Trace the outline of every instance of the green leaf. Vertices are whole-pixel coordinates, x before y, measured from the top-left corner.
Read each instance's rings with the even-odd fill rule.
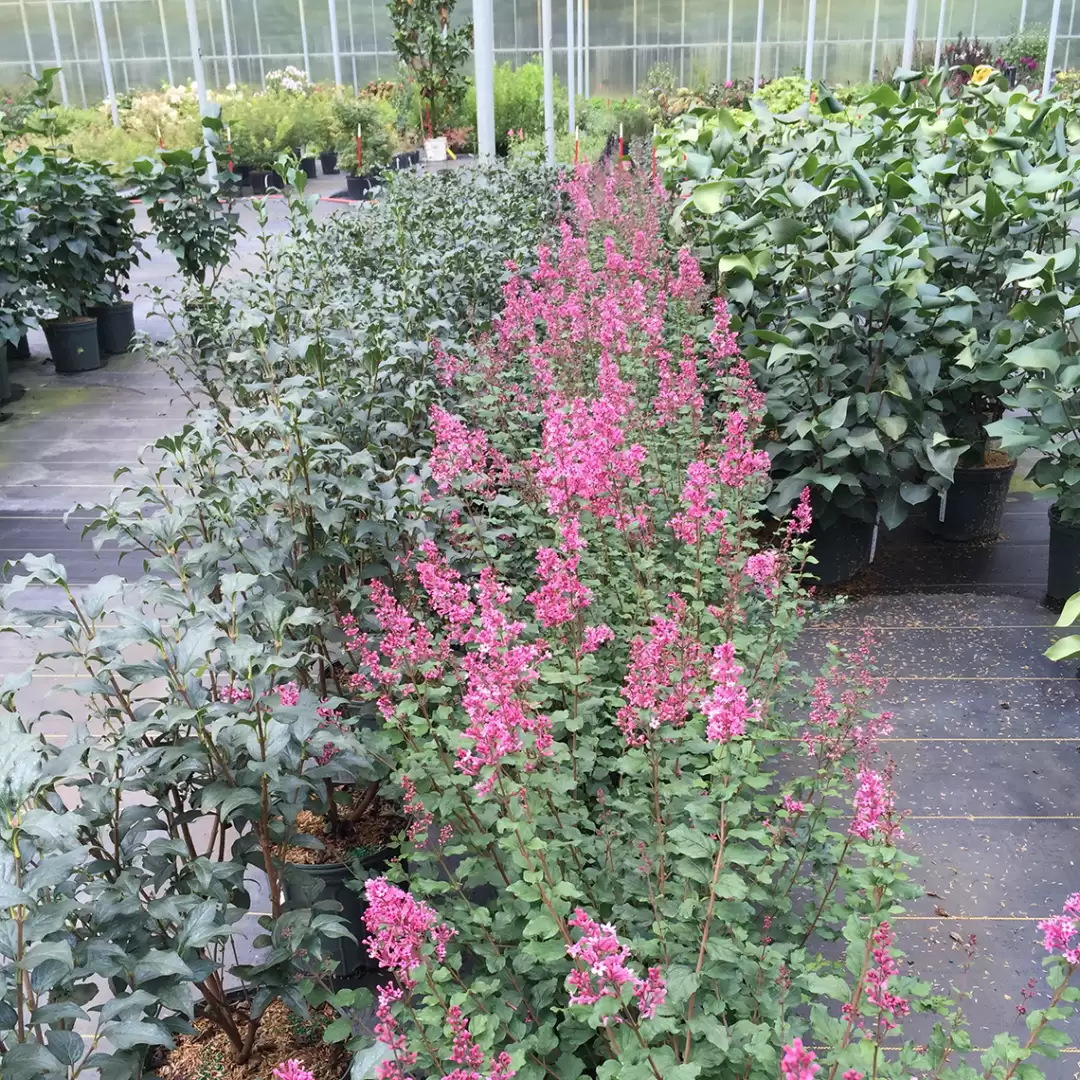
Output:
[[[1076,593],[1065,602],[1058,620],[1054,625],[1058,627],[1068,626],[1074,624],[1080,616],[1080,593]]]
[[[122,1021],[118,1023],[105,1025],[104,1034],[113,1047],[120,1050],[157,1046],[172,1047],[172,1038],[164,1026],[154,1023],[139,1021]]]
[[[1058,661],[1072,658],[1080,654],[1080,635],[1067,635],[1054,642],[1045,652],[1046,657],[1054,661]]]
[[[848,409],[851,398],[846,396],[834,403],[827,409],[818,415],[817,421],[827,428],[835,430],[845,426]]]
[[[704,214],[711,216],[719,213],[723,206],[725,198],[731,189],[730,181],[715,180],[700,184],[694,188],[690,201],[694,206]]]
[[[1006,354],[1004,360],[1026,371],[1046,371],[1052,373],[1056,373],[1060,367],[1061,359],[1059,352],[1054,349],[1040,347],[1033,345],[1024,345]]]
[[[350,1038],[353,1032],[353,1024],[349,1019],[342,1017],[331,1022],[323,1031],[322,1041],[327,1044],[345,1041]]]
[[[721,1051],[726,1052],[730,1046],[730,1038],[728,1030],[717,1017],[702,1013],[695,1016],[690,1024],[691,1030],[695,1036],[703,1037],[712,1045]]]

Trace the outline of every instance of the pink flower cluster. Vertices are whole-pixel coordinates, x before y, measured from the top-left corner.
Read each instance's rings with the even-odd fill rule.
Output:
[[[393,1013],[393,1006],[404,996],[401,988],[388,984],[377,988],[378,1001],[374,1031],[377,1039],[392,1051],[393,1057],[380,1063],[376,1068],[376,1080],[409,1080],[406,1071],[416,1063],[419,1054],[409,1050],[407,1037],[400,1031]]]
[[[273,1069],[272,1074],[274,1080],[314,1080],[314,1074],[299,1061],[295,1059],[289,1059],[288,1061],[280,1063]]]
[[[809,1049],[804,1047],[800,1038],[795,1038],[790,1045],[784,1046],[780,1069],[783,1080],[812,1080],[821,1067],[816,1064],[816,1055]]]
[[[1068,964],[1075,966],[1080,964],[1080,944],[1073,941],[1080,929],[1080,893],[1074,893],[1067,898],[1061,915],[1051,917],[1038,923],[1038,929],[1044,933],[1043,944],[1048,953],[1059,952]]]
[[[483,1071],[485,1054],[482,1049],[476,1045],[469,1030],[469,1019],[463,1015],[460,1006],[451,1005],[446,1013],[453,1040],[449,1060],[459,1066],[443,1076],[441,1080],[509,1080],[516,1075],[509,1054],[502,1052],[493,1056],[487,1070]]]
[[[892,953],[893,939],[892,929],[887,921],[882,921],[873,933],[873,946],[872,955],[875,966],[866,972],[865,983],[867,1000],[884,1014],[889,1014],[896,1019],[901,1019],[909,1013],[910,1009],[908,1000],[892,993],[888,987],[889,979],[899,973],[899,967]],[[883,1015],[881,1019],[886,1032],[896,1026],[889,1017]]]
[[[544,547],[537,551],[537,572],[542,584],[541,588],[530,593],[526,598],[535,608],[537,619],[544,628],[548,628],[570,622],[592,602],[592,591],[582,584],[577,575],[580,556],[576,554],[562,558],[554,548]]]
[[[683,627],[687,606],[679,597],[672,597],[667,608],[669,614],[654,616],[648,639],[637,636],[631,644],[630,661],[622,691],[626,704],[617,712],[616,722],[631,747],[647,744],[650,734],[664,728],[681,728],[703,693],[699,685],[705,662],[705,651],[695,637]]]
[[[687,467],[688,478],[682,490],[681,499],[682,510],[671,517],[669,525],[680,540],[693,545],[700,544],[706,536],[711,536],[722,526],[727,512],[711,504],[719,497],[720,478],[717,468],[705,460],[696,460]]]
[[[449,489],[457,477],[465,476],[464,489],[472,491],[481,490],[489,485],[487,470],[490,450],[485,433],[481,430],[470,430],[463,421],[436,405],[431,408],[430,415],[435,442],[429,458],[432,475],[441,488]]]
[[[365,895],[369,905],[362,916],[370,936],[363,942],[380,967],[390,970],[402,986],[408,989],[416,985],[410,973],[423,963],[422,950],[426,942],[433,945],[436,957],[440,960],[445,958],[447,944],[457,931],[443,923],[438,923],[435,911],[426,904],[381,877],[365,881]]]
[[[869,840],[876,831],[888,837],[894,832],[889,823],[894,810],[894,798],[885,780],[880,773],[869,769],[861,769],[858,774],[858,786],[854,799],[854,819],[850,829],[853,834],[864,840]]]
[[[780,553],[774,550],[760,551],[748,557],[744,564],[744,571],[762,590],[767,599],[773,599],[779,591],[777,576],[782,566]]]
[[[407,836],[409,840],[415,842],[420,839],[426,840],[431,825],[433,821],[433,815],[425,810],[424,803],[419,799],[416,788],[413,782],[408,776],[404,776],[401,780],[403,795],[402,810],[410,818],[407,830]],[[423,843],[417,845],[422,847]]]
[[[761,702],[749,702],[747,690],[738,680],[745,669],[735,661],[734,643],[729,641],[715,647],[708,675],[714,687],[701,706],[707,721],[706,737],[714,742],[725,743],[746,733],[747,722],[761,722]]]
[[[666,999],[666,984],[658,967],[649,968],[645,979],[639,978],[627,965],[630,956],[628,947],[619,941],[614,927],[609,924],[599,924],[579,907],[569,921],[569,925],[583,931],[577,942],[567,946],[567,954],[582,965],[571,972],[567,979],[571,992],[570,1005],[591,1005],[605,997],[620,999],[620,988],[629,983],[641,1017],[650,1019]]]

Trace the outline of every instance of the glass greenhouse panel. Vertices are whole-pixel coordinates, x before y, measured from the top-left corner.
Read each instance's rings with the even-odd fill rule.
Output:
[[[646,74],[655,63],[668,63],[678,84],[701,88],[712,82],[752,77],[757,53],[757,0],[590,0],[586,5],[589,82],[593,95],[619,96],[645,89]],[[222,87],[233,81],[261,85],[269,72],[289,64],[305,69],[314,80],[331,81],[334,71],[329,0],[195,0],[208,85]],[[64,90],[71,105],[94,106],[103,99],[105,82],[92,0],[0,0],[0,13],[8,30],[0,39],[0,86],[13,87],[25,73],[60,64],[64,71]],[[102,23],[117,94],[192,78],[191,48],[183,0],[101,0]],[[813,75],[837,83],[858,82],[898,65],[902,53],[907,0],[815,0]],[[1003,39],[1024,24],[1047,26],[1054,0],[917,0],[917,56],[932,62],[940,24],[944,43],[963,35],[987,41]],[[391,22],[382,0],[335,0],[342,82],[357,86],[395,71]],[[760,47],[762,76],[770,79],[804,71],[810,0],[765,0]],[[540,53],[539,0],[494,0],[496,60],[523,63]],[[1062,0],[1054,67],[1080,63],[1077,0]],[[553,40],[557,75],[566,76],[566,2],[553,0]]]

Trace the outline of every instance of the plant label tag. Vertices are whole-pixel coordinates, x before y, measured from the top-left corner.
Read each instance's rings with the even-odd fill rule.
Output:
[[[869,561],[872,564],[875,558],[878,539],[879,527],[878,523],[875,521],[872,537]]]
[[[940,493],[939,498],[939,512],[938,519],[939,523],[944,522],[945,519],[948,493],[948,488]]]

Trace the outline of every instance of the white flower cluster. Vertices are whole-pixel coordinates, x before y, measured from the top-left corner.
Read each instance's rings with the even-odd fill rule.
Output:
[[[306,72],[289,64],[284,70],[275,70],[267,73],[265,82],[267,90],[295,94],[308,94],[314,87]]]

